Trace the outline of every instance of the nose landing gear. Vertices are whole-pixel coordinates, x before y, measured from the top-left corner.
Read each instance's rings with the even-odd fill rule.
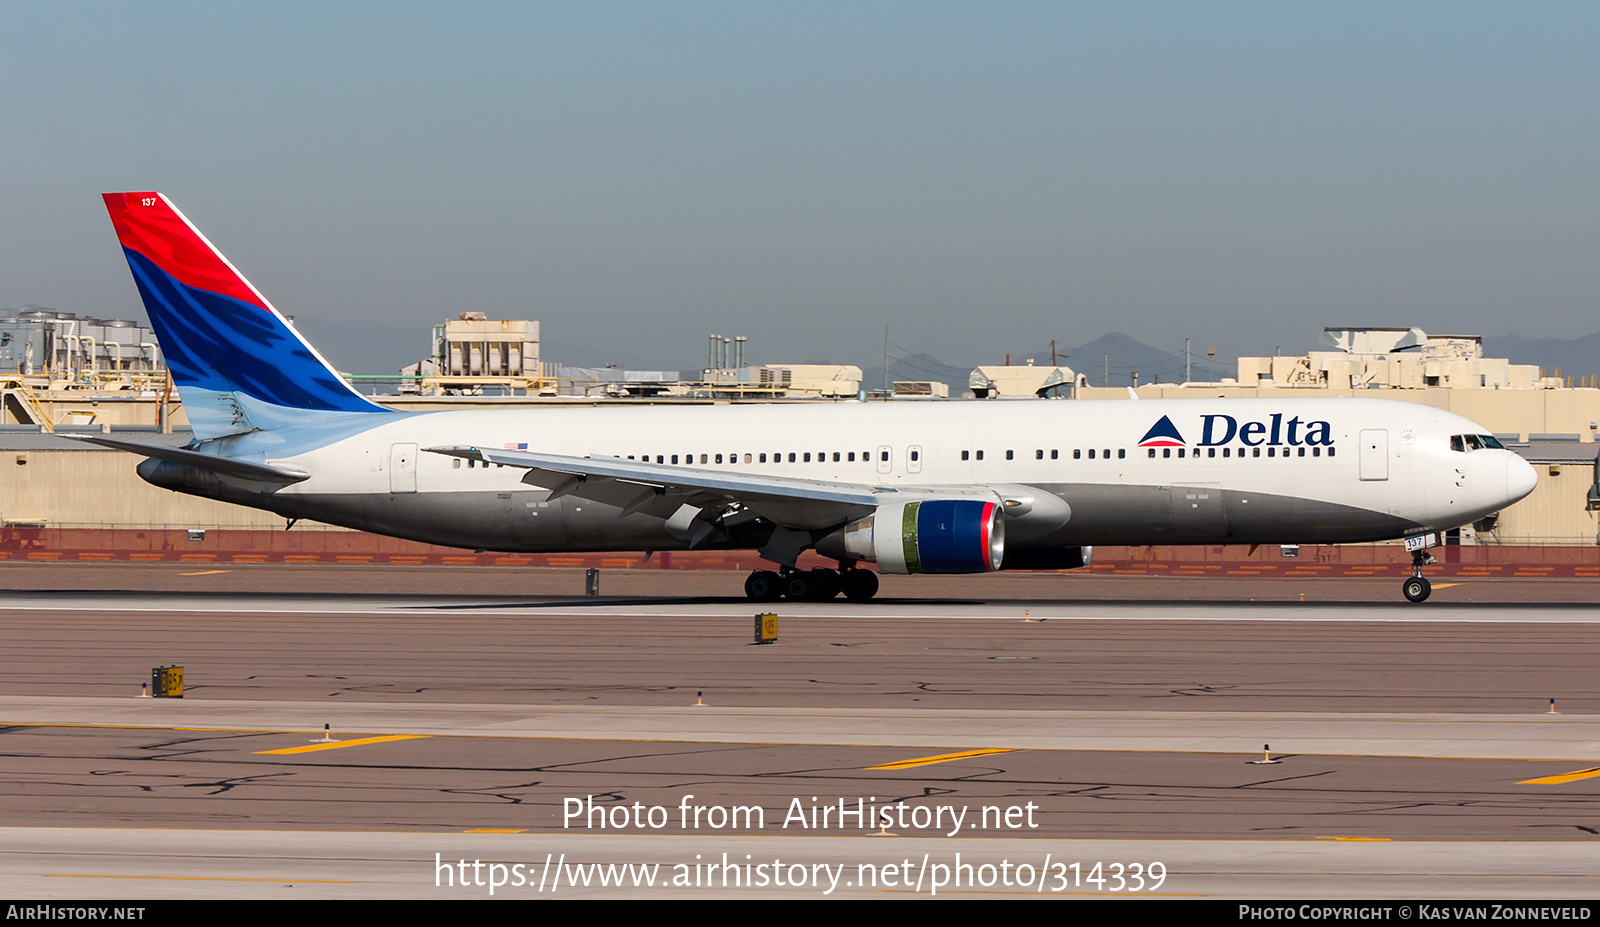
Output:
[[[1403,593],[1408,602],[1419,603],[1424,601],[1431,595],[1431,582],[1420,573],[1423,567],[1437,562],[1436,558],[1424,550],[1417,550],[1412,552],[1412,576],[1406,580],[1403,586]]]

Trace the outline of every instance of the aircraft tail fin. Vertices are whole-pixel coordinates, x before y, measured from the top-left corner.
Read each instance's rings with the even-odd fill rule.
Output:
[[[358,394],[164,195],[154,192],[106,193],[102,195],[188,417],[198,437],[208,439],[301,423],[321,415],[388,411]]]

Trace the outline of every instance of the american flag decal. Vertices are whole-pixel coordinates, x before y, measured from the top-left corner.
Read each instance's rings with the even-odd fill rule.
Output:
[[[503,449],[508,450],[528,450],[528,443],[505,443]]]

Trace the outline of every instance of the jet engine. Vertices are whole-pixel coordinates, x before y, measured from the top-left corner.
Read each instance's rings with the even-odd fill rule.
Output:
[[[819,552],[842,559],[877,563],[879,573],[973,573],[999,570],[1004,559],[1004,521],[999,503],[975,499],[928,499],[881,504],[873,514],[848,525],[818,543]]]

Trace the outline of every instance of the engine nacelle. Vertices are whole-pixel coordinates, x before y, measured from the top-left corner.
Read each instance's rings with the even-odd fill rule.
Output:
[[[873,514],[843,528],[843,552],[848,560],[875,562],[880,573],[973,573],[999,570],[1004,559],[1004,523],[1000,506],[996,502],[974,499],[931,499],[883,504]],[[838,544],[838,534],[829,539]]]

